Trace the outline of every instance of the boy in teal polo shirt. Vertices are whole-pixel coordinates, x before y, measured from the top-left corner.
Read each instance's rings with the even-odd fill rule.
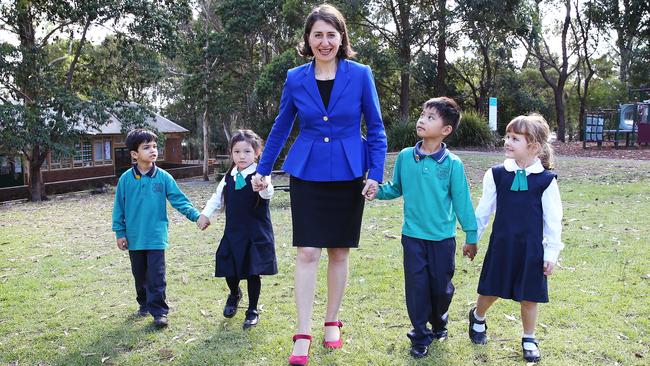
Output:
[[[166,302],[165,257],[164,252],[168,245],[168,233],[167,202],[194,223],[198,220],[200,213],[180,189],[171,175],[155,165],[158,153],[157,148],[157,137],[152,131],[137,129],[128,133],[125,143],[136,163],[120,177],[115,194],[112,230],[116,232],[117,247],[122,250],[129,250],[132,272],[135,281],[136,299],[140,307],[137,315],[144,316],[151,314],[154,318],[154,324],[158,327],[168,326],[167,316],[169,308]]]
[[[455,268],[456,220],[460,222],[463,230],[466,234],[466,243],[463,247],[463,254],[473,260],[477,250],[477,224],[462,161],[447,149],[442,141],[458,127],[461,113],[457,103],[448,97],[432,98],[424,103],[423,110],[416,124],[417,134],[422,139],[415,146],[403,149],[399,154],[395,163],[392,181],[382,184],[376,194],[376,199],[387,200],[403,196],[404,206],[404,221],[402,231],[402,240],[404,261],[406,306],[413,328],[407,335],[413,343],[410,352],[414,358],[425,357],[434,338],[442,340],[447,337],[447,312],[455,290],[452,281]],[[431,323],[433,329],[428,328],[427,323]]]

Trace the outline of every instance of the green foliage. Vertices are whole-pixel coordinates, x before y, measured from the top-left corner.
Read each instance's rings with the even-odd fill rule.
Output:
[[[413,146],[419,139],[416,132],[415,122],[410,121],[407,123],[393,123],[386,130],[388,146],[388,151],[397,152],[406,147]]]
[[[446,140],[446,141],[450,147],[464,147],[468,146],[479,147],[487,147],[494,146],[496,142],[496,136],[489,128],[487,119],[478,113],[472,110],[464,112],[460,123],[458,129],[451,134]]]

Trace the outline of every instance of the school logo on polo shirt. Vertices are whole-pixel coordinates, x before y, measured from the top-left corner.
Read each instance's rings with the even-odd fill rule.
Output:
[[[438,176],[439,179],[448,179],[448,178],[450,174],[450,169],[447,167],[439,167],[437,176]]]
[[[153,182],[152,187],[153,192],[160,193],[164,192],[163,191],[163,183],[154,183]]]

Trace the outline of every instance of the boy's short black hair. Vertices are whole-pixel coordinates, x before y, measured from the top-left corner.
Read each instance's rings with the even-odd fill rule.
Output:
[[[154,141],[157,141],[157,135],[149,130],[143,129],[134,129],[128,133],[126,137],[125,144],[129,151],[133,151],[137,152],[139,147],[142,143],[146,143]]]
[[[457,103],[451,98],[444,96],[442,97],[432,98],[424,103],[424,108],[431,108],[436,110],[439,116],[443,121],[444,124],[452,127],[452,132],[458,128],[460,122],[461,116],[461,110]]]

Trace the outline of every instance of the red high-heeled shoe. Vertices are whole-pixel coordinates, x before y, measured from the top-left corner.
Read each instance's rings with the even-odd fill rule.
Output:
[[[340,336],[339,334],[339,339],[335,341],[324,341],[323,343],[325,348],[335,349],[339,349],[342,348],[342,334],[340,330],[341,327],[342,329],[343,323],[339,320],[332,322],[326,322],[325,321],[324,326],[336,326],[339,328]]]
[[[307,355],[300,356],[290,355],[289,360],[288,358],[289,365],[294,366],[306,366],[309,360],[309,351],[311,346],[312,336],[307,334],[295,334],[293,337],[293,341],[295,344],[296,340],[302,339],[306,339],[310,341],[309,347]]]

